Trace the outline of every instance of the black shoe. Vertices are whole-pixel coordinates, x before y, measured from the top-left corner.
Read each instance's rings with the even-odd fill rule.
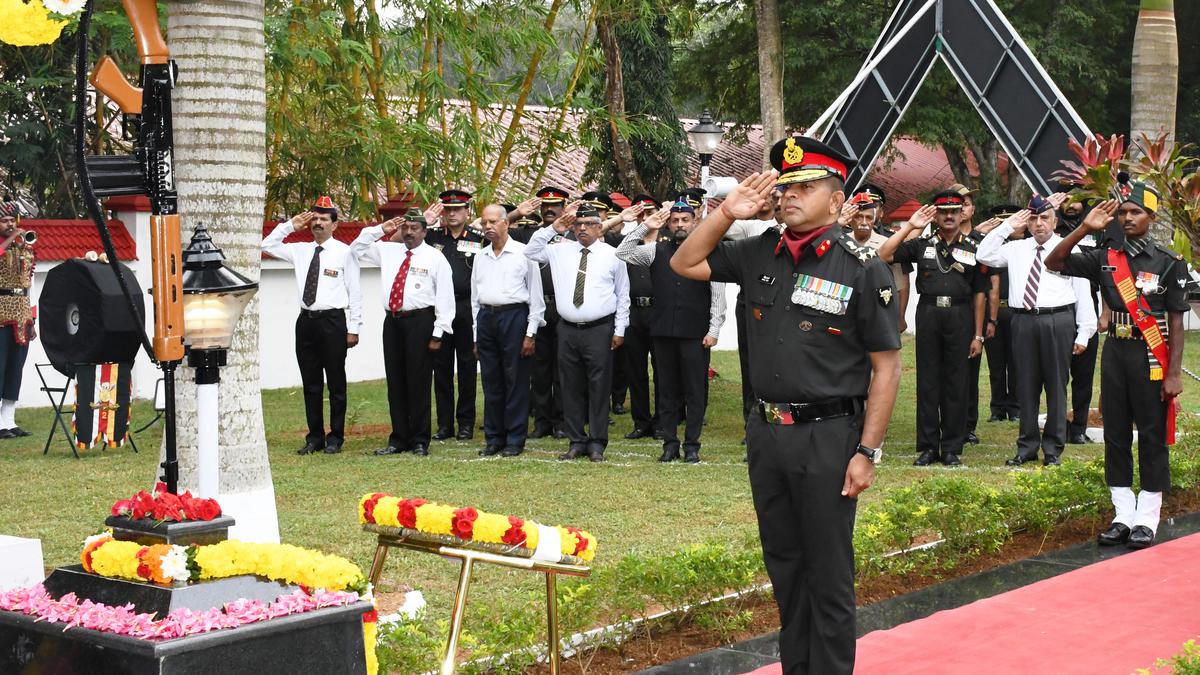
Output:
[[[1080,433],[1071,434],[1068,439],[1068,443],[1081,445],[1086,444],[1090,442],[1085,433],[1079,432]]]
[[[939,460],[939,454],[936,450],[923,450],[914,463],[915,466],[928,466]]]
[[[743,437],[740,442],[741,445],[746,445],[747,441],[746,436],[743,436]]]
[[[664,432],[656,428],[652,433],[653,438],[657,440],[664,440],[665,436]]]
[[[613,427],[616,423],[614,419],[610,416],[608,419],[608,425]]]
[[[23,437],[32,436],[31,432],[24,430],[18,426],[14,426],[14,427],[8,430],[14,437]]]
[[[1147,527],[1139,525],[1134,527],[1128,536],[1127,547],[1134,550],[1145,549],[1152,545],[1155,537],[1155,533]]]
[[[1036,461],[1037,457],[1025,457],[1019,454],[1016,455],[1005,462],[1007,466],[1018,467],[1030,462]]]
[[[388,456],[401,454],[406,451],[392,445],[387,446],[387,447],[375,450],[373,455],[380,456]]]
[[[1046,456],[1043,462],[1043,465],[1048,467],[1051,466],[1060,466],[1062,463],[1060,456]]]
[[[461,441],[470,440],[473,438],[473,433],[468,426],[468,428],[460,428],[460,430],[456,436],[456,439]]]
[[[588,449],[587,455],[590,462],[601,462],[605,461],[604,452],[602,448],[593,447]]]
[[[423,444],[416,444],[411,450],[415,455],[419,456],[424,457],[429,455],[429,451],[427,446]]]
[[[1002,413],[992,413],[987,422],[1001,422],[1006,420],[1008,418]]]
[[[958,454],[947,453],[942,455],[941,462],[944,466],[961,466],[962,464]]]
[[[1112,546],[1126,543],[1130,538],[1131,531],[1129,527],[1121,523],[1114,523],[1108,529],[1098,535],[1097,540],[1098,544],[1102,546]]]
[[[626,414],[627,410],[623,403],[614,403],[612,406],[612,412],[617,415],[621,415]]]
[[[586,445],[581,443],[579,444],[572,444],[566,452],[558,456],[559,460],[567,461],[576,459],[587,455]]]
[[[443,441],[451,438],[454,436],[454,432],[451,429],[439,428],[436,432],[432,437],[432,440],[439,441]]]
[[[965,443],[972,444],[976,445],[980,443],[979,437],[973,432],[968,432],[965,438]]]
[[[535,424],[534,430],[529,434],[529,438],[536,439],[548,437],[553,435],[553,430],[547,427],[537,426]]]
[[[0,429],[0,439],[9,439],[17,437],[10,429]]]
[[[334,442],[332,443],[328,443],[324,449],[324,454],[338,454],[342,452],[342,443]]]
[[[654,434],[651,430],[641,429],[635,429],[624,436],[624,437],[631,440],[650,437]]]
[[[508,446],[503,449],[500,453],[502,457],[514,457],[518,456],[524,452],[524,448],[519,446]]]
[[[697,449],[692,449],[684,451],[684,462],[694,464],[700,462],[699,454]]]
[[[662,454],[658,460],[661,463],[667,463],[678,460],[680,457],[679,446],[675,444],[664,445]]]
[[[565,439],[569,438],[567,434],[564,430],[560,429],[555,429],[553,432],[553,437],[556,439]]]
[[[483,457],[490,457],[495,456],[501,453],[503,449],[501,446],[488,446],[481,450],[480,450],[478,454]]]
[[[321,452],[323,448],[323,444],[319,444],[309,440],[302,448],[297,451],[297,455],[306,455]],[[0,438],[12,438],[12,435],[6,436],[2,434],[9,433],[9,430],[0,430]]]

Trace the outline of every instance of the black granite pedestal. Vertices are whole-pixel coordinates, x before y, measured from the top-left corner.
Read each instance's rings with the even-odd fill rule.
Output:
[[[55,569],[43,583],[52,597],[59,599],[68,593],[74,593],[77,598],[112,606],[121,606],[131,602],[138,613],[155,613],[160,620],[176,609],[184,608],[199,611],[222,607],[226,604],[244,598],[270,604],[282,595],[292,594],[298,587],[249,575],[210,580],[194,584],[165,587],[150,583],[103,577],[85,572],[79,564]]]
[[[145,518],[136,520],[123,516],[109,516],[104,523],[112,528],[114,540],[133,541],[146,545],[169,544],[185,546],[194,545],[208,545],[218,543],[227,539],[229,528],[235,524],[235,520],[229,516],[221,516],[209,521],[160,522]]]

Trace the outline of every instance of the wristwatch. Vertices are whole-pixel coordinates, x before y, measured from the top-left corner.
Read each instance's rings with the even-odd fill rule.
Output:
[[[878,448],[872,449],[861,444],[857,444],[856,453],[864,456],[871,460],[873,463],[878,464],[882,457],[882,448]]]
[[[976,335],[975,337],[974,335],[974,340],[981,342],[979,343],[984,343],[985,341],[985,337],[981,335]]]

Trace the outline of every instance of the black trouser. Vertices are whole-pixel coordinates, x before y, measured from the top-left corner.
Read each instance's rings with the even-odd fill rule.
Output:
[[[623,405],[626,400],[629,388],[628,382],[629,376],[626,365],[626,360],[623,353],[624,347],[623,346],[613,351],[613,373],[611,395],[612,406]]]
[[[1070,364],[1070,377],[1072,420],[1068,426],[1068,435],[1073,436],[1085,433],[1087,428],[1093,389],[1095,370],[1098,352],[1099,333],[1092,336],[1083,352],[1072,356]]]
[[[431,406],[430,389],[432,379],[433,357],[429,349],[434,323],[434,312],[432,307],[402,316],[384,315],[382,344],[392,430],[389,439],[389,445],[405,450],[421,445],[428,446],[430,439]]]
[[[658,379],[661,395],[660,427],[664,437],[664,447],[679,447],[678,426],[682,419],[686,419],[683,447],[685,451],[698,451],[706,408],[708,357],[701,338],[654,337],[654,353],[662,372]]]
[[[948,307],[937,307],[932,300],[918,303],[916,314],[917,436],[917,452],[931,450],[940,454],[961,454],[966,432],[966,399],[970,342],[973,338],[973,308],[969,302]]]
[[[751,414],[747,426],[749,474],[765,563],[780,611],[780,655],[784,674],[849,675],[854,668],[856,625],[853,530],[857,499],[841,496],[847,467],[861,438],[863,414],[794,425],[769,425],[757,411]]]
[[[982,353],[978,358],[968,359],[968,370],[967,379],[965,433],[972,433],[976,432],[979,415],[979,381],[981,366],[983,359]]]
[[[1019,413],[1019,406],[1016,394],[1016,360],[1014,356],[1011,328],[1013,313],[1012,308],[1002,307],[998,311],[995,335],[984,343],[989,366],[989,377],[991,393],[990,406],[991,414],[998,417],[1016,417]]]
[[[739,368],[740,368],[743,412],[744,423],[747,421],[755,404],[756,399],[753,393],[750,381],[750,356],[746,316],[746,308],[740,290],[735,307],[735,316],[738,344]]]
[[[496,311],[481,306],[478,316],[477,341],[484,399],[484,432],[487,447],[524,447],[528,431],[530,358],[520,356],[528,321],[528,305],[521,305]]]
[[[1017,452],[1018,456],[1029,459],[1036,458],[1040,447],[1047,458],[1060,456],[1066,440],[1066,385],[1073,343],[1076,331],[1074,311],[1064,311],[1059,313],[1038,315],[1018,313],[1013,317],[1012,326],[1014,352],[1019,356],[1017,366],[1017,392],[1021,413]],[[1044,390],[1046,397],[1047,416],[1043,431],[1039,431],[1040,400]]]
[[[561,320],[558,327],[559,378],[562,393],[563,428],[573,445],[581,444],[598,445],[601,450],[607,445],[612,369],[611,343],[614,332],[614,320],[610,317],[602,323],[586,328],[580,328]],[[584,423],[588,424],[588,434],[584,433]]]
[[[651,307],[630,307],[630,323],[626,329],[624,344],[618,352],[624,358],[628,379],[630,402],[630,411],[634,429],[647,431],[657,428],[660,408],[659,401],[661,392],[658,362],[653,352],[653,343],[649,331]],[[654,407],[651,409],[649,368],[652,364],[654,371]]]
[[[300,312],[295,324],[295,350],[301,377],[307,424],[306,442],[322,446],[328,443],[341,445],[344,441],[344,426],[347,403],[347,385],[345,367],[347,351],[347,328],[344,310],[328,310],[315,315]],[[324,389],[329,389],[330,429],[327,437],[324,428],[323,408]]]
[[[456,300],[456,313],[452,325],[453,333],[444,336],[442,347],[434,354],[434,387],[437,409],[437,424],[439,431],[454,434],[456,420],[459,431],[474,432],[476,413],[476,378],[477,362],[473,353],[474,347],[472,333],[472,309],[469,298]],[[458,399],[456,408],[454,387],[456,362],[458,375]]]
[[[1105,468],[1106,484],[1111,487],[1132,487],[1133,471],[1132,448],[1132,425],[1136,424],[1138,432],[1138,464],[1142,491],[1165,492],[1170,486],[1169,452],[1165,443],[1168,404],[1160,399],[1162,382],[1149,380],[1147,347],[1143,340],[1118,339],[1110,336],[1105,342],[1101,360],[1101,412],[1104,418]]]
[[[549,430],[562,428],[563,413],[558,372],[558,327],[559,317],[556,309],[554,296],[546,296],[545,325],[538,329],[535,340],[535,351],[531,377],[530,395],[534,420],[535,428]]]
[[[23,369],[28,353],[28,343],[22,345],[17,342],[14,331],[27,329],[23,326],[1,326],[0,330],[3,334],[0,338],[0,383],[2,383],[2,393],[0,397],[6,400],[18,400],[22,383]]]

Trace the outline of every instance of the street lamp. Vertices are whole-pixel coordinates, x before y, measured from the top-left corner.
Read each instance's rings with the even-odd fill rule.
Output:
[[[225,366],[235,327],[246,306],[257,291],[259,285],[224,265],[224,254],[213,242],[205,226],[199,223],[188,246],[183,252],[183,289],[184,343],[188,350],[188,365],[194,369],[197,388],[198,493],[200,497],[213,498],[217,496],[219,469],[218,453],[219,409],[218,403],[219,367]]]
[[[701,114],[698,124],[687,130],[691,144],[699,155],[701,163],[700,186],[704,187],[708,177],[711,158],[722,141],[725,131],[722,126],[715,124],[710,111],[706,109]]]

